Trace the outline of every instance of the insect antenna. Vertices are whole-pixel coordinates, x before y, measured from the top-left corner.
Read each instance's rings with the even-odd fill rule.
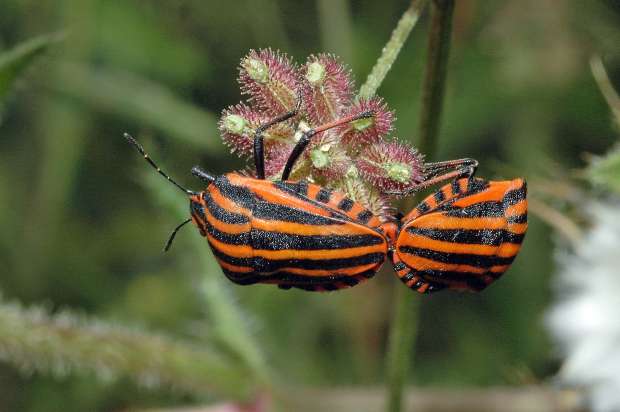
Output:
[[[190,218],[186,220],[185,220],[174,229],[168,239],[164,247],[163,251],[166,252],[171,248],[172,244],[173,241],[177,233],[185,224],[189,223],[192,219]]]
[[[178,183],[160,169],[144,150],[141,144],[137,141],[130,135],[128,133],[124,133],[124,137],[129,143],[135,147],[148,163],[161,175],[185,193],[189,195],[195,195],[198,193],[185,188]]]

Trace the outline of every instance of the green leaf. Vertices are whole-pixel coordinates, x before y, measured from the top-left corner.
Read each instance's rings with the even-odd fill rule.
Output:
[[[618,144],[605,155],[602,157],[597,157],[593,159],[590,165],[586,170],[586,174],[588,178],[593,184],[605,187],[605,188],[620,194],[620,144]]]
[[[60,41],[64,38],[64,34],[55,33],[53,34],[43,35],[23,42],[15,47],[0,54],[0,102],[4,99],[17,77],[25,71],[36,58],[42,54],[52,45]]]

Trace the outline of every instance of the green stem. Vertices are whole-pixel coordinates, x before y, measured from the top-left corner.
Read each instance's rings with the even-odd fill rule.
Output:
[[[391,37],[384,47],[380,56],[367,78],[365,83],[360,89],[358,98],[369,98],[374,95],[392,66],[409,35],[416,23],[427,0],[413,0],[408,8],[402,16],[392,33]]]
[[[428,44],[428,51],[426,69],[422,93],[422,105],[421,109],[419,150],[431,159],[436,149],[445,82],[451,32],[451,21],[454,4],[454,0],[432,0],[431,5],[431,21]],[[415,344],[419,313],[419,297],[411,295],[411,291],[397,283],[395,292],[396,296],[396,305],[390,333],[387,363],[388,385],[388,412],[400,412],[402,407],[403,388],[411,361],[411,354]],[[413,197],[403,204],[403,210],[410,210],[413,206]]]
[[[419,138],[418,149],[429,158],[433,156],[436,149],[443,101],[452,26],[452,17],[454,6],[454,0],[433,0],[431,4],[431,22],[428,43],[428,53],[424,81],[422,89],[422,102],[420,115]]]

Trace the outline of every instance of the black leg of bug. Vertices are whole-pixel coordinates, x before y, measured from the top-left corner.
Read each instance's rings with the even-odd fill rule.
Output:
[[[329,123],[327,123],[318,127],[310,129],[303,133],[303,134],[292,151],[283,170],[281,180],[284,181],[288,179],[295,163],[303,152],[308,144],[310,143],[312,137],[317,134],[332,128],[357,120],[374,116],[372,110],[355,115],[347,116]]]
[[[428,163],[424,165],[424,181],[414,187],[401,191],[386,191],[385,194],[401,196],[405,196],[445,181],[459,179],[465,177],[470,178],[474,176],[478,166],[478,161],[470,158],[461,159],[441,162]]]
[[[265,179],[264,160],[264,148],[263,133],[272,126],[290,119],[297,115],[301,107],[302,100],[301,93],[299,91],[296,105],[294,109],[275,118],[261,125],[256,129],[254,137],[254,157],[257,179]]]
[[[200,167],[198,166],[194,166],[191,170],[192,175],[193,175],[198,178],[206,184],[208,185],[214,182],[215,181],[215,177],[205,171]]]

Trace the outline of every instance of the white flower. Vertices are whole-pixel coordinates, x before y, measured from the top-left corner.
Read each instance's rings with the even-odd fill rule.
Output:
[[[603,412],[620,411],[620,203],[607,203],[594,203],[586,205],[591,215],[592,226],[573,252],[562,252],[558,257],[559,272],[556,278],[557,298],[547,317],[548,325],[566,359],[559,373],[560,380],[565,383],[586,388],[593,410]]]

